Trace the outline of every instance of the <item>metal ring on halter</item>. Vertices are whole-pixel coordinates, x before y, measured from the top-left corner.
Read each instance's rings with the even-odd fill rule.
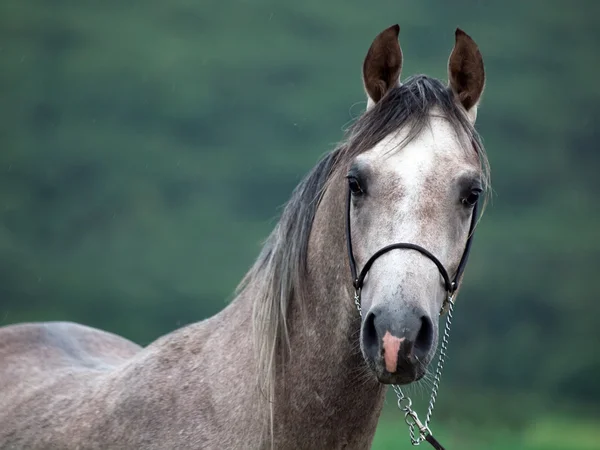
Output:
[[[397,404],[399,409],[406,411],[410,411],[412,406],[412,400],[408,397],[404,396],[400,398],[398,398]],[[405,405],[402,404],[403,401],[406,401],[407,404]]]

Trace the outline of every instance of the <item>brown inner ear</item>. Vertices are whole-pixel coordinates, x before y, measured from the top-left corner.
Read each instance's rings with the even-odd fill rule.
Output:
[[[396,85],[400,77],[402,62],[402,54],[398,40],[399,30],[399,26],[395,25],[380,33],[373,42],[365,58],[363,66],[363,76],[365,88],[369,96],[374,102],[378,102],[390,88]]]
[[[449,75],[451,88],[463,106],[467,111],[477,104],[484,87],[485,79],[483,59],[476,43],[465,33],[461,30],[457,28],[456,35],[456,42],[449,61]]]

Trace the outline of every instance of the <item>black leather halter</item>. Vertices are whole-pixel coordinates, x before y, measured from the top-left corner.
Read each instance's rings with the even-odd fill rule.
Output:
[[[465,269],[470,251],[473,237],[474,228],[477,221],[478,202],[474,205],[470,224],[468,237],[465,248],[455,275],[452,280],[443,264],[430,252],[426,249],[418,245],[410,243],[397,243],[388,245],[375,252],[368,260],[365,264],[360,273],[357,272],[356,264],[353,252],[351,236],[351,199],[352,195],[350,189],[348,189],[346,220],[347,245],[350,267],[353,281],[353,285],[357,293],[357,298],[360,299],[360,292],[363,286],[365,277],[377,258],[390,251],[396,249],[406,249],[415,250],[427,257],[436,265],[443,279],[447,296],[442,307],[442,313],[445,309],[448,299],[452,297],[456,290],[460,279]]]

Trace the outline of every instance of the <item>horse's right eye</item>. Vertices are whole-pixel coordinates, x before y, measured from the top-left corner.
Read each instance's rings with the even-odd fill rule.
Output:
[[[362,195],[364,192],[360,185],[360,184],[357,179],[352,177],[348,177],[349,188],[353,195]]]

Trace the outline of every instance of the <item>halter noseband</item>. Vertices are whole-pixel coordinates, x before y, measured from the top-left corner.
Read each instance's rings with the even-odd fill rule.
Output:
[[[426,249],[418,245],[410,243],[397,243],[388,245],[375,252],[367,261],[359,274],[357,270],[355,259],[353,253],[351,234],[351,200],[352,194],[348,188],[346,219],[347,247],[350,267],[353,281],[353,285],[356,291],[358,300],[360,301],[360,292],[364,284],[364,280],[368,272],[377,258],[390,251],[396,249],[408,249],[415,250],[427,257],[436,265],[443,279],[447,296],[442,307],[441,314],[447,307],[447,303],[456,291],[459,280],[465,269],[470,251],[473,235],[474,228],[477,220],[478,202],[474,205],[472,215],[467,242],[455,275],[452,280],[443,264],[430,252]]]

